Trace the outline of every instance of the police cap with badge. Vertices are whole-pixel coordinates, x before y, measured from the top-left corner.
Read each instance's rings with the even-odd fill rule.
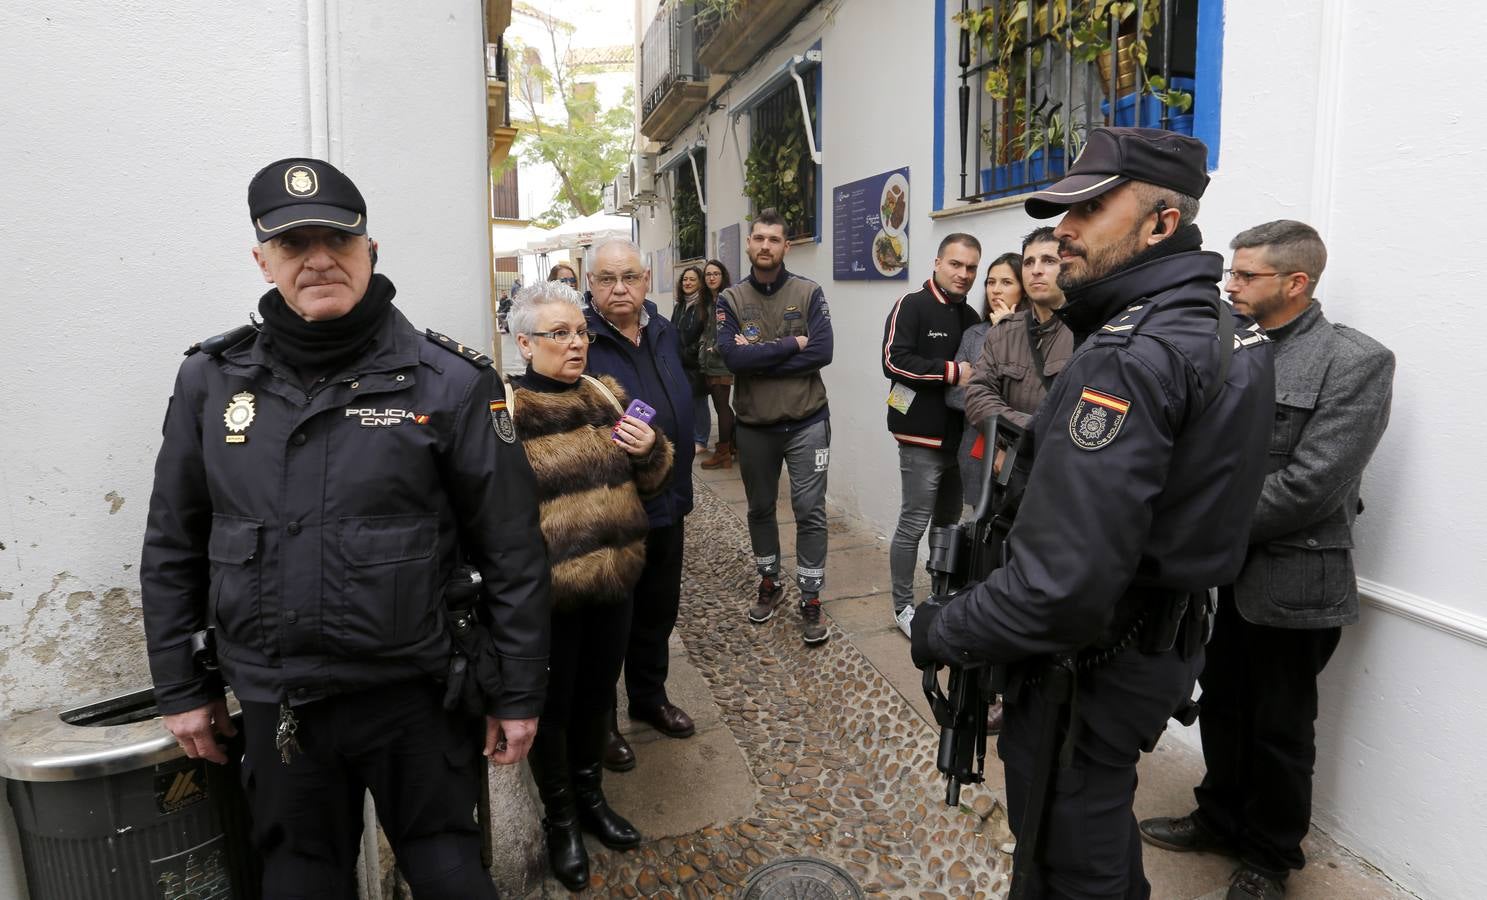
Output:
[[[293,228],[309,226],[329,227],[355,234],[367,234],[366,204],[361,193],[349,178],[329,163],[314,158],[287,158],[272,163],[260,170],[249,183],[248,196],[250,212],[258,240],[262,242]]]
[[[1167,188],[1195,198],[1201,197],[1210,179],[1206,170],[1207,146],[1198,139],[1170,131],[1146,128],[1102,128],[1091,130],[1083,148],[1063,179],[1045,189],[1033,193],[1025,202],[1025,209],[1033,218],[1046,219],[1062,214],[1069,206],[1097,197],[1130,181],[1140,181]]]

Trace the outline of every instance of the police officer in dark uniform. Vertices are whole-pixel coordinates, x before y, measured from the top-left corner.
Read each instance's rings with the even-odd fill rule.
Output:
[[[912,627],[915,664],[989,661],[1009,665],[1010,679],[998,751],[1005,765],[1010,821],[1031,855],[1018,863],[1030,897],[1148,898],[1132,804],[1139,753],[1153,748],[1168,718],[1188,702],[1201,665],[1210,586],[1232,581],[1243,560],[1251,510],[1261,488],[1273,402],[1273,358],[1263,334],[1219,299],[1222,256],[1204,251],[1193,220],[1206,183],[1206,146],[1191,137],[1150,129],[1095,129],[1065,179],[1027,200],[1028,213],[1044,219],[1060,214],[1060,285],[1068,303],[1058,311],[1079,345],[1029,426],[1034,458],[1018,520],[1009,534],[1009,563],[940,606],[921,605]]]
[[[364,790],[370,790],[401,870],[418,899],[496,897],[480,859],[480,838],[474,814],[485,756],[498,765],[517,763],[529,749],[545,693],[549,619],[547,570],[531,470],[510,426],[502,387],[488,357],[435,333],[418,333],[393,303],[394,284],[373,270],[377,246],[367,235],[365,202],[349,178],[324,161],[296,157],[269,164],[249,184],[249,206],[259,244],[252,252],[271,289],[258,302],[261,320],[195,346],[181,365],[165,421],[144,545],[141,578],[149,658],[159,709],[188,756],[225,762],[217,737],[235,733],[223,700],[223,678],[242,704],[246,747],[243,764],[267,898],[353,898]],[[477,652],[484,717],[446,713],[442,699],[452,656],[442,589],[460,561],[482,576],[480,617],[489,636]],[[210,628],[221,677],[194,649]]]

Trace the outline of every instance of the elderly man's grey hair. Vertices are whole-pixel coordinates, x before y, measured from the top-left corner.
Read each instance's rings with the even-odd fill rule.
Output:
[[[592,274],[597,258],[606,249],[619,246],[634,254],[641,260],[640,264],[643,270],[645,266],[643,253],[635,243],[627,239],[619,238],[610,238],[594,243],[588,247],[585,254],[585,270]]]
[[[556,304],[566,304],[582,311],[581,297],[576,290],[558,281],[539,281],[518,292],[508,313],[508,322],[513,333],[530,336],[538,327],[537,321],[541,307]]]

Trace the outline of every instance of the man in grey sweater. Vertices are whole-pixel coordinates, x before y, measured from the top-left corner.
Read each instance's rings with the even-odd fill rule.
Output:
[[[1351,549],[1353,519],[1363,509],[1359,497],[1361,475],[1385,429],[1390,414],[1394,357],[1388,349],[1353,328],[1329,322],[1313,295],[1327,256],[1318,232],[1301,222],[1280,220],[1243,231],[1231,243],[1234,253],[1225,288],[1238,311],[1255,318],[1275,344],[1276,416],[1270,444],[1270,467],[1251,527],[1249,554],[1235,584],[1220,589],[1217,621],[1203,672],[1200,723],[1207,774],[1196,789],[1197,809],[1185,817],[1145,819],[1139,826],[1146,842],[1174,851],[1210,850],[1232,854],[1241,860],[1227,895],[1230,900],[1283,898],[1287,874],[1305,864],[1300,842],[1309,830],[1319,675],[1339,643],[1341,627],[1358,621],[1359,602]]]

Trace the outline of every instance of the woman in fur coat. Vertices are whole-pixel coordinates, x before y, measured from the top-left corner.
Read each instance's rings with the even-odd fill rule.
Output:
[[[626,652],[633,590],[644,563],[648,519],[641,499],[661,491],[670,473],[674,451],[665,437],[637,418],[622,415],[630,400],[614,379],[584,376],[590,339],[578,293],[559,282],[543,282],[525,289],[516,299],[508,319],[528,368],[513,380],[508,397],[509,421],[498,408],[491,411],[498,434],[514,425],[537,479],[541,526],[551,566],[553,613],[548,693],[529,760],[547,813],[543,823],[552,871],[570,890],[582,890],[589,880],[589,864],[579,829],[590,831],[607,847],[626,851],[641,842],[636,828],[609,807],[602,792],[601,763],[610,706]]]

